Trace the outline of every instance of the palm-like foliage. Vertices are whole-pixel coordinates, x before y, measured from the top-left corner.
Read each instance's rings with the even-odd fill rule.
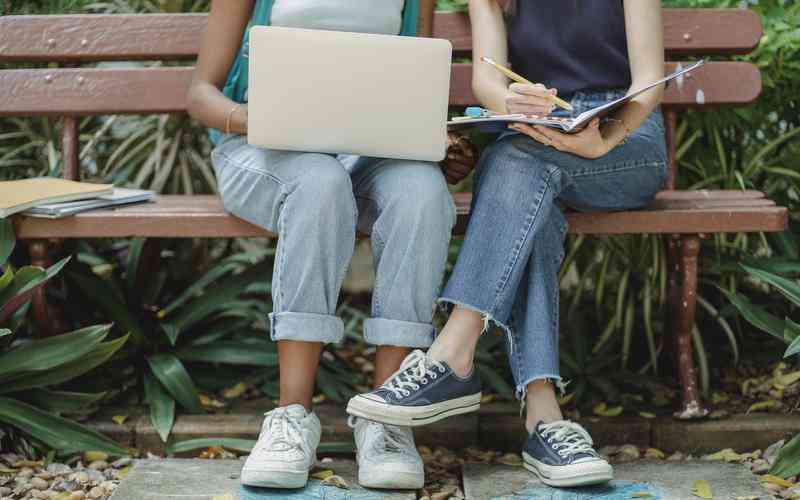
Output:
[[[89,393],[64,390],[63,386],[76,378],[95,369],[111,358],[126,342],[127,336],[107,341],[110,325],[90,327],[44,340],[15,340],[14,331],[20,326],[33,294],[63,268],[68,259],[62,261],[47,270],[31,266],[15,269],[8,260],[13,250],[15,242],[10,222],[0,219],[0,267],[3,271],[0,280],[0,425],[8,425],[23,433],[41,448],[51,448],[63,453],[91,450],[101,450],[116,454],[126,454],[124,450],[112,441],[72,421],[62,418],[61,414],[75,414],[83,411],[101,399],[105,393]]]

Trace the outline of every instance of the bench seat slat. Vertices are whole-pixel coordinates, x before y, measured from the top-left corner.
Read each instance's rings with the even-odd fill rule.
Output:
[[[52,220],[18,216],[14,218],[18,237],[22,239],[43,238],[135,237],[269,237],[274,235],[226,213],[219,198],[215,196],[167,196],[159,196],[155,202],[110,210],[97,210],[62,219]],[[602,234],[657,233],[698,233],[780,231],[784,229],[787,221],[786,208],[770,206],[730,206],[722,208],[649,210],[602,213],[585,213],[569,212],[567,216],[571,233]],[[456,232],[463,231],[469,211],[471,194],[456,194],[455,199],[460,221]]]
[[[193,67],[162,67],[158,68],[85,68],[27,69],[0,71],[0,116],[79,115],[102,115],[122,113],[139,114],[180,112],[186,109],[186,92],[192,76]],[[758,67],[744,62],[712,62],[678,84],[669,85],[663,104],[677,108],[696,107],[701,102],[707,105],[746,104],[756,99],[761,89],[761,79]],[[476,104],[471,88],[471,64],[455,64],[453,70],[450,104],[460,106]],[[668,70],[672,70],[676,64],[670,62]],[[702,91],[702,100],[698,101],[698,91]]]
[[[199,48],[201,34],[207,21],[206,14],[138,14],[128,15],[0,16],[0,62],[23,61],[77,61],[194,58]],[[668,55],[713,54],[740,54],[750,52],[758,43],[761,36],[761,26],[756,12],[742,9],[664,9],[665,47]],[[457,52],[471,51],[471,35],[468,18],[464,13],[438,12],[435,17],[435,36],[451,40]]]

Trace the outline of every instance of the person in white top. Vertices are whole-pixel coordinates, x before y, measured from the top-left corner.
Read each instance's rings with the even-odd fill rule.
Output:
[[[280,407],[266,414],[259,439],[243,468],[241,480],[244,485],[279,488],[299,488],[306,484],[321,434],[321,423],[311,409],[316,374],[323,343],[342,341],[344,323],[335,315],[341,284],[353,250],[357,230],[370,235],[376,264],[376,287],[373,296],[373,317],[364,322],[365,339],[377,346],[374,381],[376,388],[398,369],[411,348],[427,347],[433,341],[432,309],[444,273],[455,212],[446,181],[458,182],[472,170],[471,149],[455,141],[444,164],[365,158],[338,158],[331,155],[267,150],[246,144],[247,123],[246,78],[235,79],[246,62],[246,27],[252,22],[300,28],[406,35],[418,0],[214,0],[188,99],[190,115],[218,132],[212,158],[223,203],[229,212],[280,235],[272,284],[273,312],[270,316],[271,335],[278,345],[280,372]],[[358,450],[359,482],[366,487],[418,489],[424,485],[423,467],[410,429],[355,419],[351,421]]]

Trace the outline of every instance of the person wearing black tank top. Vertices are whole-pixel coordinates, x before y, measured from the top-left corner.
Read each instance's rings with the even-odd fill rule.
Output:
[[[613,478],[612,466],[594,450],[590,434],[580,425],[563,418],[555,391],[566,386],[560,377],[558,343],[559,309],[558,271],[564,256],[563,242],[568,226],[562,210],[605,211],[644,207],[662,186],[667,166],[663,122],[659,107],[664,88],[659,87],[638,96],[605,121],[594,120],[584,131],[570,135],[543,127],[515,124],[485,150],[476,169],[475,194],[467,235],[451,277],[439,300],[453,308],[445,326],[427,353],[414,352],[382,389],[352,399],[353,408],[369,409],[374,420],[404,419],[414,426],[477,409],[480,398],[480,383],[472,365],[479,336],[493,323],[506,332],[511,369],[518,397],[527,411],[525,425],[528,436],[523,452],[524,465],[550,486],[575,486],[605,482]],[[663,77],[664,59],[661,8],[659,0],[564,0],[547,2],[528,0],[469,0],[474,47],[473,91],[482,105],[494,112],[567,115],[553,106],[553,94],[572,104],[572,117]],[[508,65],[536,85],[513,83],[489,64],[478,63],[483,56]]]

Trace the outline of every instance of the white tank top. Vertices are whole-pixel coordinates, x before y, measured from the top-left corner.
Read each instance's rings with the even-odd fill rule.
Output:
[[[398,35],[402,27],[404,0],[275,0],[271,14],[270,24],[276,26],[326,30]]]

